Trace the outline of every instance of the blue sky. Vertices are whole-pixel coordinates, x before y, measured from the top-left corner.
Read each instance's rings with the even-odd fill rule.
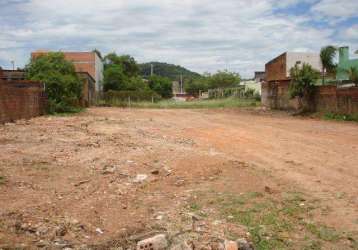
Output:
[[[179,64],[198,72],[213,72],[223,69],[239,72],[245,77],[251,77],[254,71],[263,69],[266,62],[285,51],[318,52],[321,47],[330,44],[338,46],[350,46],[352,52],[358,49],[358,5],[357,0],[244,0],[130,0],[0,0],[0,67],[9,68],[11,59],[15,61],[17,67],[22,67],[28,62],[31,51],[39,49],[81,51],[99,49],[103,54],[114,51],[120,54],[129,54],[135,57],[138,62],[157,61]]]

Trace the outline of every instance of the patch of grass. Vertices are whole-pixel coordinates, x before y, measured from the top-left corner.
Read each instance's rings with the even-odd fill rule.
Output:
[[[5,177],[4,176],[0,176],[0,185],[4,185],[6,182],[7,181]]]
[[[317,226],[316,224],[312,223],[308,223],[307,222],[306,227],[311,233],[315,235],[320,239],[327,241],[336,242],[341,239],[341,234],[333,228],[328,227],[324,225]]]
[[[306,217],[311,218],[312,211],[317,208],[317,200],[307,200],[303,194],[299,192],[289,192],[282,194],[280,200],[271,196],[260,193],[251,193],[241,195],[227,194],[222,195],[217,201],[219,204],[221,213],[224,218],[229,218],[231,222],[246,226],[256,249],[262,250],[271,249],[290,249],[298,246],[302,249],[310,249],[314,250],[322,248],[324,242],[331,242],[335,243],[342,238],[342,234],[334,229],[323,225],[308,224],[304,222]],[[297,231],[301,231],[301,238],[297,240]],[[303,237],[307,234],[307,238]]]
[[[350,114],[343,114],[331,113],[328,113],[324,114],[324,119],[327,120],[345,121],[351,121],[358,122],[358,114],[348,115]]]
[[[184,101],[165,100],[157,102],[151,103],[153,102],[135,102],[131,103],[130,107],[135,108],[141,108],[164,109],[202,109],[223,108],[227,108],[248,107],[252,107],[259,106],[261,102],[259,102],[254,99],[248,99],[228,98],[223,99],[205,100],[198,100],[183,102]],[[129,107],[129,103],[121,103],[120,107]]]
[[[198,204],[196,203],[192,203],[189,205],[189,209],[193,212],[196,212],[200,210],[201,208],[202,207]]]
[[[72,116],[82,112],[86,110],[85,108],[79,107],[72,107],[69,109],[65,111],[67,112],[60,112],[62,113],[56,112],[50,113],[50,115],[58,117],[63,117]]]

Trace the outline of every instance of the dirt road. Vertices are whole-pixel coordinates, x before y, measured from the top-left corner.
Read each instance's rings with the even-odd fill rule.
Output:
[[[94,108],[78,115],[65,117],[45,117],[0,126],[0,247],[10,247],[83,246],[106,249],[110,246],[132,244],[136,239],[129,237],[141,233],[158,231],[177,232],[192,230],[189,234],[183,234],[182,238],[209,245],[213,235],[218,238],[235,238],[244,237],[253,242],[257,249],[325,249],[329,248],[352,249],[357,247],[358,217],[358,124],[325,121],[290,117],[282,113],[270,113],[253,110],[146,110],[107,108]],[[192,219],[193,213],[198,217],[199,225],[194,226]]]

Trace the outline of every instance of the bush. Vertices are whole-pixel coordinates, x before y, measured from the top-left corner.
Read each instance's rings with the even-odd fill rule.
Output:
[[[82,82],[77,75],[73,63],[66,61],[63,53],[57,52],[55,53],[51,52],[32,60],[26,67],[26,73],[27,79],[41,82],[45,84],[45,90],[48,96],[49,103],[48,108],[48,113],[63,112],[67,112],[75,107],[79,107],[79,100],[82,94]]]
[[[329,113],[326,113],[324,116],[325,119],[328,120],[346,121],[354,121],[358,122],[358,116],[357,114],[353,115],[345,114]]]
[[[203,77],[198,77],[196,78],[187,80],[184,84],[186,93],[187,93],[196,97],[199,96],[200,91],[205,92],[209,91],[208,90],[208,83],[207,78]]]
[[[170,79],[168,78],[155,75],[154,75],[150,77],[149,81],[149,85],[150,89],[154,91],[162,97],[165,98],[170,98],[173,96],[172,89],[172,83]]]

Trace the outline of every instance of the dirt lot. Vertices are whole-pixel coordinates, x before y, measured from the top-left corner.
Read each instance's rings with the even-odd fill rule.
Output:
[[[146,110],[107,108],[95,108],[74,116],[56,117],[42,117],[13,124],[0,125],[0,249],[27,248],[56,248],[109,249],[113,247],[130,247],[138,240],[159,232],[165,232],[170,235],[172,243],[186,241],[200,249],[215,249],[213,245],[223,239],[247,238],[258,249],[358,249],[358,125],[353,123],[342,123],[290,117],[282,113],[271,113],[254,110]]]

